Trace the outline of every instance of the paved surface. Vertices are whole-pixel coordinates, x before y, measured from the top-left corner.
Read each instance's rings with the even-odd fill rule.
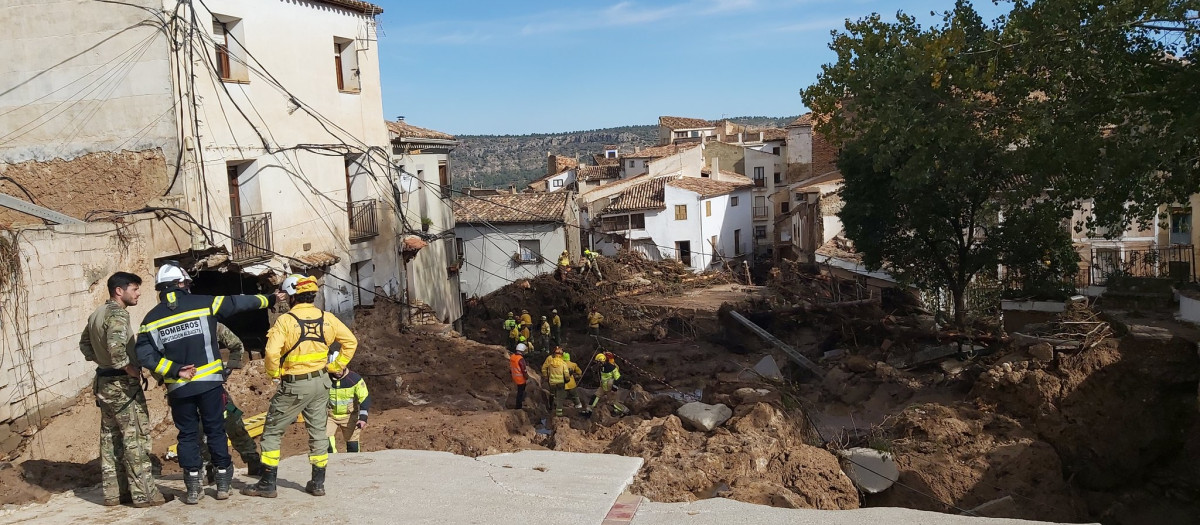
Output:
[[[1030,525],[1047,523],[1023,520],[979,518],[895,508],[875,508],[846,511],[825,511],[805,509],[784,509],[744,503],[726,499],[710,499],[689,503],[642,503],[631,525],[716,525],[720,524],[771,525],[864,525],[868,524],[893,525]]]
[[[99,487],[57,495],[46,504],[0,511],[0,523],[136,523],[140,524],[277,523],[346,523],[513,524],[517,523],[600,524],[643,463],[641,459],[610,455],[533,451],[470,458],[442,452],[395,450],[360,454],[335,454],[330,459],[325,498],[317,498],[302,492],[310,475],[305,456],[290,457],[281,463],[279,497],[273,500],[234,495],[227,501],[216,501],[210,486],[198,506],[186,506],[177,500],[157,508],[102,507]],[[182,491],[182,480],[160,480],[160,486]],[[237,489],[252,480],[242,475],[233,485]]]

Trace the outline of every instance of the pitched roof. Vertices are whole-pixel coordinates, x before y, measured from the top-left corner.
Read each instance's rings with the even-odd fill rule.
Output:
[[[684,177],[682,178],[670,180],[669,185],[699,194],[703,198],[707,198],[725,194],[744,188],[752,186],[748,178],[746,183],[719,181],[707,178]]]
[[[656,178],[637,184],[628,188],[616,197],[603,209],[597,215],[625,212],[638,210],[657,209],[665,207],[664,188],[670,178]]]
[[[787,133],[786,129],[778,128],[768,128],[760,130],[764,132],[764,141],[786,141],[787,137]]]
[[[659,125],[672,129],[681,129],[704,128],[714,127],[713,123],[707,120],[683,117],[667,116],[659,116]]]
[[[612,165],[590,166],[579,166],[577,174],[577,180],[582,180],[585,182],[592,182],[600,180],[620,178],[621,165],[617,164]]]
[[[598,153],[592,155],[593,160],[597,166],[620,165],[620,158],[614,157],[610,158],[605,156],[606,155],[602,153]]]
[[[812,113],[810,112],[802,115],[787,125],[788,128],[802,126],[811,126],[813,123]]]
[[[569,192],[555,192],[551,193],[504,193],[492,196],[476,197],[460,197],[453,199],[455,218],[457,223],[518,223],[559,222],[563,221]]]
[[[355,0],[317,0],[324,3],[341,7],[361,12],[368,15],[377,15],[383,13],[383,8],[365,1]]]
[[[625,154],[622,158],[659,158],[664,157],[699,146],[700,142],[685,142],[644,148],[637,152]]]
[[[419,127],[409,124],[402,120],[397,122],[389,121],[385,121],[390,132],[396,134],[399,138],[403,138],[407,139],[412,138],[437,139],[446,140],[455,140],[454,136],[446,133]]]
[[[533,188],[535,186],[545,182],[566,172],[577,169],[576,167],[570,166],[566,166],[568,167],[563,167],[560,171],[546,175],[529,183],[527,187]]]

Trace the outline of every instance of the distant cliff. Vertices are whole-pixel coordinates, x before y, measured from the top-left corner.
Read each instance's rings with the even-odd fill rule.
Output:
[[[459,135],[460,146],[452,152],[454,185],[458,187],[507,187],[513,184],[520,188],[545,174],[547,153],[578,157],[582,163],[589,163],[592,154],[602,153],[605,145],[619,145],[622,152],[631,152],[637,147],[656,146],[658,138],[657,125],[626,126],[573,132],[520,135]],[[740,124],[758,127],[783,127],[794,119],[793,117],[741,117],[727,119]]]

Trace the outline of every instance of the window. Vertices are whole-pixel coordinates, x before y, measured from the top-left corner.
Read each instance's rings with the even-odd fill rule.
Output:
[[[520,262],[537,262],[541,260],[540,247],[540,240],[519,240],[519,256]]]
[[[730,207],[734,207],[738,206],[739,198],[740,197],[735,196],[731,196],[730,199]]]
[[[562,187],[564,182],[563,179],[553,179],[552,182],[552,187]]]
[[[780,209],[781,213],[785,214],[790,212],[790,202],[788,201],[784,201],[780,203]]]
[[[767,230],[766,226],[754,226],[754,239],[765,239],[767,236]]]
[[[678,131],[674,132],[674,137],[677,138],[686,138],[687,136],[687,132],[685,131]]]
[[[690,133],[690,137],[695,138],[700,137],[700,132],[698,131],[691,131]]]
[[[701,177],[704,178],[710,178],[711,173],[702,171],[701,173]]]
[[[675,205],[675,220],[687,220],[687,205]]]
[[[606,150],[605,154],[606,158],[616,158],[618,153],[617,150]]]
[[[635,166],[635,162],[634,160],[630,160],[629,163],[629,168],[634,168]]]
[[[744,251],[741,246],[741,229],[735,229],[733,233],[734,239],[733,243],[734,255],[741,255]]]
[[[448,198],[451,194],[451,185],[450,174],[447,161],[439,161],[438,171],[439,177],[439,184],[441,188],[442,198]]]
[[[776,146],[777,147],[773,147],[772,152],[773,154],[778,155],[779,155],[781,150],[780,147]]]
[[[213,14],[213,38],[215,45],[215,50],[213,66],[222,81],[227,82],[244,83],[249,81],[248,71],[245,65],[246,53],[241,44],[244,40],[242,19]]]
[[[710,199],[709,201],[705,201],[706,215],[706,217],[711,217],[712,215],[712,205],[711,207],[712,202]]]
[[[630,214],[630,227],[633,229],[645,229],[645,213],[639,213],[635,214]]]
[[[755,186],[759,187],[763,187],[765,184],[765,171],[764,167],[754,167],[753,172],[753,178]]]
[[[643,160],[643,168],[648,168],[649,160]]]
[[[775,172],[773,175],[773,180],[774,184],[778,184],[777,185],[782,183],[782,179],[781,174],[780,172]]]
[[[804,195],[806,194],[798,192],[795,195],[795,199],[797,203],[803,203],[807,200]]]
[[[676,250],[678,255],[678,259],[684,264],[691,267],[691,258],[690,241],[676,241]]]
[[[767,208],[766,203],[765,196],[755,196],[754,199],[753,212],[753,216],[756,218],[767,217]]]
[[[463,238],[455,238],[455,251],[454,255],[456,260],[461,261],[465,259],[465,244]]]
[[[357,61],[357,56],[353,40],[334,37],[334,63],[337,87],[340,92],[351,93],[358,93],[360,89],[359,72]]]
[[[610,216],[601,218],[601,230],[608,232],[623,231],[629,229],[629,221],[630,217],[627,215],[621,215],[617,216]]]

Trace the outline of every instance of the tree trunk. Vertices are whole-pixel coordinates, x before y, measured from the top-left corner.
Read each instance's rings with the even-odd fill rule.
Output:
[[[951,287],[954,303],[954,318],[955,328],[961,330],[965,329],[967,309],[965,302],[965,287]]]

